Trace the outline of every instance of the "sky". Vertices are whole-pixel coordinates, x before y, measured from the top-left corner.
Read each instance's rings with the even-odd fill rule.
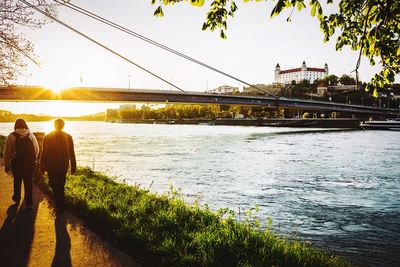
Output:
[[[262,83],[267,84],[274,82],[274,70],[277,63],[284,69],[300,67],[302,62],[306,61],[308,67],[323,67],[326,62],[329,66],[329,72],[338,76],[345,74],[352,75],[358,56],[357,52],[346,49],[337,53],[334,41],[323,43],[323,36],[316,18],[310,16],[310,9],[292,13],[292,22],[287,22],[288,11],[273,19],[269,16],[274,5],[273,1],[244,3],[237,1],[239,9],[233,18],[228,21],[227,39],[221,39],[218,32],[201,31],[210,0],[202,7],[194,7],[187,3],[164,7],[165,16],[161,18],[153,16],[156,5],[151,5],[151,0],[71,0],[76,4],[123,26],[252,84]],[[40,68],[30,63],[24,76],[20,76],[15,83],[23,85],[39,85],[58,90],[69,87],[80,86],[163,89],[170,89],[170,85],[159,80],[101,48],[96,46],[73,32],[54,22],[43,26],[40,30],[20,29],[33,44],[40,63]],[[223,85],[229,85],[243,87],[241,83],[194,64],[135,38],[92,20],[61,6],[58,11],[58,18],[113,49],[135,62],[187,91],[203,91]],[[0,108],[18,112],[58,115],[78,115],[98,112],[120,104],[91,104],[75,106],[70,103],[56,104],[32,103],[0,103]],[[369,66],[368,61],[364,58],[359,71],[361,81],[368,81],[379,68]]]

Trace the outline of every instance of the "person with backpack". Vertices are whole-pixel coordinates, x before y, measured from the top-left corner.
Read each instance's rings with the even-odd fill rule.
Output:
[[[49,184],[52,189],[57,209],[56,214],[62,214],[64,210],[64,190],[66,179],[66,174],[70,164],[71,168],[71,174],[74,174],[76,170],[76,162],[73,139],[70,135],[63,131],[65,123],[62,119],[56,119],[54,123],[55,130],[46,135],[43,140],[43,147],[41,157],[41,170],[43,173],[47,170],[49,179]]]
[[[36,163],[39,153],[39,146],[36,138],[30,131],[25,120],[23,119],[16,119],[14,127],[14,132],[10,133],[7,138],[4,150],[4,164],[6,173],[10,173],[11,170],[14,180],[14,193],[11,199],[17,204],[19,204],[21,197],[21,184],[23,180],[24,186],[26,208],[31,209],[33,203],[32,188],[32,177],[35,169]]]

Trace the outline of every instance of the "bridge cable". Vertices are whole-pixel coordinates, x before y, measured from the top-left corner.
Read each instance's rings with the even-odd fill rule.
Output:
[[[56,2],[93,19],[103,23],[109,26],[126,33],[132,36],[142,40],[151,44],[167,51],[199,65],[209,69],[237,81],[247,85],[258,90],[263,93],[276,97],[276,95],[269,92],[247,82],[225,72],[193,58],[189,56],[171,48],[155,41],[145,36],[135,32],[114,22],[107,19],[92,12],[88,10],[71,3],[72,2],[66,2],[57,0],[53,0]]]
[[[136,63],[124,56],[114,50],[99,42],[78,30],[58,19],[53,16],[47,12],[39,8],[24,0],[18,0],[33,9],[49,18],[63,26],[83,37],[99,46],[115,55],[132,64],[144,71],[157,78],[168,84],[173,87],[185,93],[186,93],[186,91],[156,74],[145,68]]]

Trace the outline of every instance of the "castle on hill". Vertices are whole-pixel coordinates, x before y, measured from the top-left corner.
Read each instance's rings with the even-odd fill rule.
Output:
[[[303,80],[308,80],[312,83],[317,79],[323,78],[323,77],[328,75],[329,71],[327,63],[323,68],[307,67],[307,66],[304,60],[300,68],[294,68],[285,70],[281,70],[279,63],[276,65],[275,72],[275,83],[285,84],[289,84],[293,81],[299,82]]]

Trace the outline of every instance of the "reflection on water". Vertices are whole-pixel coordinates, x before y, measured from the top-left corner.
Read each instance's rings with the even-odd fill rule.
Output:
[[[136,183],[157,192],[165,192],[170,184],[180,189],[188,201],[198,199],[214,208],[229,207],[236,210],[260,205],[260,217],[262,222],[272,217],[273,227],[277,233],[302,238],[314,244],[348,257],[359,266],[400,266],[400,249],[398,243],[400,236],[400,137],[398,132],[372,131],[357,131],[217,126],[111,124],[96,122],[66,122],[67,129],[74,137],[79,165],[91,166],[132,184]],[[29,124],[33,131],[50,131],[53,122]],[[0,124],[0,134],[7,134],[14,124]]]
[[[308,134],[322,133],[339,132],[362,131],[358,129],[340,129],[342,128],[334,129],[335,128],[329,129],[322,129],[304,128],[300,130],[297,128],[290,129],[288,128],[276,128],[276,130],[280,130],[282,131],[278,131],[264,132],[251,134],[249,139],[255,139],[276,135],[290,135],[303,134],[301,135]]]

